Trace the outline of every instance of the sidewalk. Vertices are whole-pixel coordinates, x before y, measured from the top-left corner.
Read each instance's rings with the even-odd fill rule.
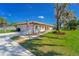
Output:
[[[14,40],[18,43],[22,43],[26,41],[27,40],[38,39],[40,38],[37,38],[41,35],[43,35],[51,31],[46,31],[48,32],[41,33],[37,35],[33,35],[27,36],[20,36],[20,38],[16,40]]]
[[[34,56],[34,54],[33,54],[29,51],[24,48],[14,41],[13,41],[8,37],[2,37],[4,38],[0,38],[0,56]]]

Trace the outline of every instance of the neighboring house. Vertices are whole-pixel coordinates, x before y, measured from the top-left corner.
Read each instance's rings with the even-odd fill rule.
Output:
[[[53,27],[51,26],[40,22],[32,21],[33,22],[29,22],[17,23],[17,28],[20,28],[21,32],[26,32],[26,34],[36,34],[42,32],[49,31],[47,30],[52,30]]]
[[[6,23],[1,23],[0,21],[0,30],[6,30],[5,27],[7,26]]]
[[[6,26],[6,23],[0,23],[0,28]]]
[[[16,27],[12,26],[8,26],[7,25],[6,30],[16,30]]]
[[[16,27],[12,26],[7,26],[3,27],[0,27],[0,30],[16,30]]]

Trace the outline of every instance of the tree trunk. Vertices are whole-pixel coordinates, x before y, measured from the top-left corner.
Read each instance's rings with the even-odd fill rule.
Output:
[[[57,19],[57,29],[55,30],[59,31],[60,29],[59,19]]]

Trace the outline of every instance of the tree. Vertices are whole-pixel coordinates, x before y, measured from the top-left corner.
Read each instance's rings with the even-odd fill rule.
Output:
[[[55,6],[55,16],[57,20],[57,31],[61,30],[60,29],[60,23],[61,25],[60,20],[61,19],[63,12],[64,12],[67,5],[66,3],[60,4],[56,3]]]
[[[67,29],[67,23],[71,20],[76,20],[76,18],[73,11],[71,10],[66,10],[63,14],[62,18],[63,20],[62,24],[64,25],[64,29]]]
[[[4,19],[6,18],[0,17],[0,27],[3,27],[3,29],[6,33],[6,27],[8,24],[6,20]]]
[[[0,23],[1,27],[6,26],[7,25],[7,21],[2,17],[0,17]]]
[[[17,24],[16,23],[12,23],[11,26],[17,27]]]
[[[70,20],[68,23],[68,28],[71,30],[76,30],[78,25],[79,25],[79,22],[76,20]]]

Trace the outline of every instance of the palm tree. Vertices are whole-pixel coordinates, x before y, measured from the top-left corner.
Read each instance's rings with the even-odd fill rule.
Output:
[[[7,24],[6,20],[4,18],[0,17],[0,25],[3,26]]]
[[[7,21],[2,17],[0,17],[0,27],[1,27],[5,28],[3,30],[6,31],[6,28],[5,27],[7,26]]]
[[[64,12],[67,5],[66,3],[60,4],[61,3],[56,3],[55,6],[55,16],[57,20],[57,31],[61,30],[60,29],[60,20],[62,16],[63,12]]]

